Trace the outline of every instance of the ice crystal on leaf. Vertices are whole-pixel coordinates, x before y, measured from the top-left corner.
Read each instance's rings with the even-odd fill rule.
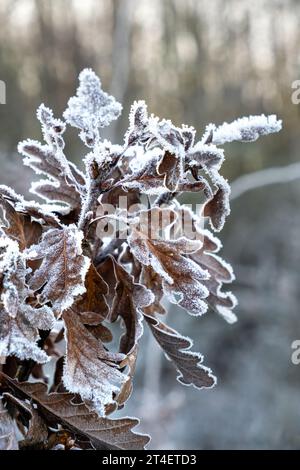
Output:
[[[212,144],[221,145],[228,142],[237,141],[249,142],[257,140],[261,136],[280,131],[283,123],[274,115],[267,116],[263,115],[258,116],[251,116],[238,119],[230,123],[224,123],[218,127],[211,125],[209,129],[212,133]]]
[[[122,361],[126,357],[120,353],[112,353],[108,352],[97,338],[85,328],[76,312],[70,310],[63,314],[66,329],[67,351],[67,355],[64,370],[64,383],[68,390],[80,394],[82,398],[92,402],[92,403],[101,416],[105,415],[105,407],[114,403],[114,395],[119,393],[122,386],[128,378],[118,370]]]
[[[36,344],[39,338],[38,329],[47,330],[52,328],[55,319],[51,309],[45,305],[38,308],[25,301],[32,295],[26,283],[26,276],[30,270],[26,268],[26,264],[25,257],[19,251],[17,242],[12,241],[8,239],[0,238],[0,244],[1,250],[5,249],[0,258],[0,272],[2,287],[2,291],[0,301],[0,356],[5,356],[14,355],[22,359],[32,359],[37,362],[45,362],[50,359],[44,351],[39,348]]]
[[[53,309],[58,315],[72,305],[75,297],[85,292],[84,280],[90,264],[90,259],[82,255],[82,247],[83,233],[77,229],[76,225],[72,225],[59,229],[51,229],[45,232],[39,244],[31,246],[27,251],[26,255],[29,260],[37,260],[42,259],[41,265],[34,273],[30,280],[30,288],[34,291],[41,291],[38,295],[39,301],[42,305],[48,302],[52,304]]]
[[[178,127],[171,122],[148,114],[147,105],[141,100],[132,105],[123,145],[115,145],[101,138],[100,128],[108,125],[121,114],[121,106],[114,98],[103,91],[100,80],[92,70],[86,69],[80,75],[76,96],[70,98],[63,119],[56,118],[48,107],[41,105],[37,112],[45,144],[30,139],[20,143],[19,148],[24,163],[43,178],[31,184],[31,192],[44,202],[28,201],[8,187],[0,185],[1,226],[0,231],[0,352],[2,367],[0,374],[0,393],[5,392],[5,401],[0,402],[0,434],[7,432],[8,438],[0,436],[0,445],[15,445],[10,423],[3,408],[9,400],[11,408],[17,407],[16,420],[23,410],[20,429],[25,433],[22,445],[28,448],[37,445],[49,448],[62,445],[66,448],[143,448],[148,439],[131,431],[138,421],[133,419],[111,420],[105,416],[123,406],[131,394],[139,344],[145,327],[149,329],[167,357],[177,370],[180,383],[201,389],[214,387],[216,379],[210,369],[204,365],[202,354],[190,350],[193,342],[162,321],[166,305],[176,304],[194,316],[200,316],[211,308],[229,323],[236,321],[234,310],[238,300],[224,287],[235,279],[232,269],[220,256],[221,243],[204,225],[207,221],[214,232],[221,230],[230,211],[230,184],[220,173],[225,153],[219,145],[234,141],[252,141],[263,135],[279,131],[282,123],[274,116],[252,116],[219,126],[209,125],[201,139],[197,141],[195,129],[185,125]],[[64,135],[67,124],[75,127],[89,150],[84,158],[85,172],[81,171],[66,157]],[[43,383],[31,384],[32,377],[46,381],[41,364],[51,358],[56,361],[51,394],[47,394]],[[179,203],[177,196],[185,192],[198,193],[203,212],[198,213]],[[60,425],[68,437],[64,443],[52,431]],[[117,322],[123,331],[115,342],[116,329],[111,326]],[[56,345],[64,336],[66,347],[58,350]],[[112,234],[107,230],[111,225],[117,229]],[[119,204],[122,198],[126,200],[126,205]]]
[[[100,80],[93,71],[89,69],[85,69],[80,73],[79,78],[80,85],[77,90],[77,96],[69,99],[67,110],[63,113],[66,120],[70,125],[81,129],[80,137],[87,145],[92,146],[99,140],[99,129],[108,126],[114,120],[118,118],[122,110],[121,104],[116,101],[115,98],[105,93],[102,89]]]

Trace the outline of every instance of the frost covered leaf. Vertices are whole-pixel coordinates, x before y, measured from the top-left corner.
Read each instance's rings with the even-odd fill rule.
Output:
[[[130,144],[138,142],[142,143],[145,138],[145,133],[147,132],[148,120],[147,106],[146,106],[145,102],[140,100],[141,101],[135,101],[131,107],[129,118],[129,128],[125,136],[125,142],[127,146],[132,145]]]
[[[136,347],[138,341],[142,335],[143,331],[141,309],[148,306],[153,302],[154,298],[153,293],[144,286],[134,282],[133,277],[118,263],[112,257],[111,259],[117,282],[115,288],[115,295],[110,312],[110,319],[113,323],[119,316],[123,319],[126,329],[126,333],[122,336],[120,344],[120,352],[126,354],[130,354]]]
[[[83,204],[78,226],[84,229],[89,222],[91,216],[95,216],[99,203],[99,197],[110,188],[114,189],[112,182],[115,176],[114,171],[118,176],[117,166],[120,156],[120,149],[113,146],[106,141],[97,143],[96,148],[85,157],[84,161],[86,169],[86,196]]]
[[[192,342],[189,338],[181,336],[177,331],[169,327],[164,323],[149,315],[145,315],[145,318],[155,338],[165,353],[167,357],[174,365],[180,373],[178,377],[178,381],[185,385],[192,385],[199,389],[204,388],[210,388],[214,386],[216,382],[216,378],[212,374],[211,370],[203,365],[202,364],[203,358],[202,354],[189,351],[192,346]]]
[[[251,116],[238,119],[230,123],[225,123],[218,127],[210,126],[213,134],[212,142],[217,145],[221,145],[227,142],[238,141],[249,142],[257,140],[261,136],[279,132],[282,127],[282,121],[277,119],[276,115],[265,116],[264,115]]]
[[[84,69],[79,76],[79,86],[75,97],[70,98],[67,108],[64,113],[64,117],[69,124],[81,130],[80,137],[88,146],[93,146],[99,138],[99,128],[108,126],[111,122],[119,117],[122,107],[114,98],[103,91],[100,80],[94,72],[90,69]]]
[[[72,308],[79,314],[81,322],[85,325],[89,332],[93,334],[95,337],[103,342],[110,342],[112,339],[112,335],[109,329],[101,323],[108,317],[108,306],[106,301],[106,297],[108,290],[108,286],[96,269],[93,264],[91,264],[85,279],[85,285],[86,291],[75,303]]]
[[[14,355],[22,360],[27,359],[32,359],[39,363],[44,363],[50,360],[46,353],[39,348],[36,344],[39,339],[38,329],[34,326],[35,322],[29,322],[22,310],[19,310],[15,318],[10,317],[2,308],[0,314],[1,325],[0,330],[0,356],[7,356]],[[40,312],[37,310],[35,314],[37,318],[41,317],[45,317],[47,313],[51,313],[46,311]],[[49,323],[47,329],[52,327],[53,322]]]
[[[161,279],[160,277],[151,266],[143,266],[141,276],[141,283],[145,285],[149,289],[151,290],[154,296],[154,301],[150,305],[143,308],[143,312],[149,315],[158,314],[165,314],[165,309],[161,302],[164,294]]]
[[[192,182],[185,178],[178,182],[177,191],[180,192],[196,192],[198,193],[203,192],[204,195],[206,200],[212,198],[212,192],[210,187],[208,183],[205,178],[199,177],[197,177],[197,181],[192,181]]]
[[[176,191],[178,184],[183,178],[183,159],[179,156],[173,153],[166,151],[162,159],[159,163],[158,168],[158,173],[164,176],[164,183],[167,189],[171,191]]]
[[[185,147],[186,141],[182,131],[182,129],[176,128],[170,121],[166,120],[159,121],[157,118],[150,118],[149,123],[149,128],[158,146],[165,152],[158,166],[158,173],[164,176],[164,182],[166,187],[171,191],[175,191],[179,182],[184,177],[185,155]]]
[[[43,134],[46,141],[46,145],[42,145],[38,142],[33,140],[29,140],[21,142],[18,147],[19,152],[25,157],[23,163],[33,169],[38,174],[46,175],[50,179],[45,179],[32,183],[31,191],[44,199],[49,203],[58,202],[63,204],[78,213],[80,210],[83,193],[83,187],[85,183],[85,179],[83,175],[74,164],[68,161],[63,152],[64,142],[62,135],[65,129],[65,124],[60,120],[54,118],[51,110],[43,105],[41,105],[38,110],[37,115],[42,125]]]
[[[116,279],[115,294],[110,312],[110,321],[115,322],[119,317],[123,320],[125,327],[125,331],[120,340],[120,345],[119,349],[121,353],[126,354],[126,358],[122,361],[122,366],[129,366],[129,378],[123,386],[117,400],[119,405],[124,403],[130,395],[132,390],[132,386],[131,379],[134,373],[137,354],[138,343],[143,333],[143,328],[142,323],[143,317],[141,310],[153,302],[154,297],[150,290],[146,289],[143,285],[134,282],[133,278],[121,265],[112,258],[111,259]]]
[[[176,155],[183,159],[185,147],[185,139],[182,132],[182,129],[175,127],[170,120],[159,120],[158,118],[151,116],[149,119],[148,128],[151,135],[152,140],[151,145],[153,146],[154,143],[163,150]]]
[[[234,275],[231,266],[215,253],[219,251],[221,245],[220,242],[207,231],[204,231],[203,246],[197,251],[190,256],[197,264],[208,271],[210,276],[209,279],[203,281],[209,292],[206,302],[230,323],[234,323],[236,320],[236,316],[232,311],[237,304],[237,301],[234,295],[230,292],[222,292],[222,287],[223,283],[231,283],[234,279]]]
[[[58,182],[49,180],[42,179],[42,180],[32,183],[31,188],[31,192],[39,196],[45,200],[49,203],[64,203],[68,205],[73,210],[79,211],[81,203],[78,193],[74,189],[74,187],[67,185],[62,185]],[[64,206],[61,211],[62,213],[64,210]]]
[[[132,168],[131,173],[127,173],[124,178],[119,181],[118,184],[126,189],[134,189],[139,191],[139,192],[151,195],[154,194],[160,194],[168,189],[167,188],[164,183],[164,174],[158,174],[159,156],[150,154],[148,157],[146,154],[142,164],[137,168]]]
[[[119,370],[121,362],[126,358],[125,354],[111,353],[105,349],[103,345],[87,329],[82,323],[76,312],[72,310],[66,310],[63,315],[66,329],[67,352],[63,378],[64,384],[68,390],[75,393],[79,393],[82,399],[90,401],[101,416],[105,415],[105,408],[115,402],[114,396],[117,395],[128,378]]]
[[[224,160],[224,151],[218,148],[214,145],[210,145],[199,142],[192,148],[191,148],[187,154],[186,162],[189,168],[195,168],[199,169],[208,168],[214,168],[219,170]]]
[[[1,227],[3,231],[9,238],[18,242],[19,248],[21,252],[26,248],[37,242],[40,237],[42,232],[42,228],[40,224],[34,221],[31,221],[31,217],[25,214],[16,211],[12,203],[0,195],[0,205],[3,209],[6,225]]]
[[[223,228],[225,221],[226,217],[230,214],[230,206],[229,202],[230,194],[230,187],[227,181],[221,176],[216,172],[212,170],[210,173],[212,179],[217,189],[211,198],[205,203],[203,213],[204,217],[209,217],[211,226],[215,231],[219,231]]]
[[[118,185],[122,185],[125,189],[138,190],[141,194],[159,195],[167,191],[200,191],[209,192],[210,189],[206,182],[203,178],[195,183],[189,181],[184,177],[182,163],[181,159],[173,154],[166,152],[162,156],[155,153],[149,152],[145,154],[141,164],[135,168],[132,161],[130,168],[132,173],[126,174],[123,179],[118,181]]]
[[[78,312],[88,314],[99,314],[100,318],[104,319],[107,315],[108,311],[108,307],[106,302],[105,297],[108,291],[108,287],[106,283],[97,271],[93,264],[91,264],[85,278],[85,292],[76,302],[74,309]]]
[[[24,426],[22,426],[23,433],[25,438],[21,441],[19,443],[20,450],[32,450],[45,449],[47,444],[48,436],[48,429],[44,420],[32,404],[25,401],[16,397],[10,393],[6,392],[3,395],[6,401],[9,401],[12,406],[20,411],[21,417],[26,419],[26,426],[27,430],[25,432]]]
[[[5,408],[3,404],[2,399],[0,399],[0,451],[9,450],[18,450],[17,438],[16,437],[14,424],[12,419]]]
[[[58,217],[52,211],[60,208],[44,205],[39,204],[34,201],[27,201],[10,188],[4,185],[0,185],[0,204],[6,216],[11,217],[12,215],[8,215],[7,211],[11,211],[7,204],[10,204],[13,208],[20,216],[23,215],[31,218],[29,219],[37,222],[41,224],[46,224],[52,226],[61,226]],[[11,221],[13,225],[17,222]]]
[[[31,247],[27,252],[26,257],[31,260],[35,260],[42,259],[42,264],[34,273],[30,280],[30,288],[35,291],[39,291],[38,298],[41,303],[51,302],[56,314],[59,315],[73,304],[75,297],[85,293],[84,280],[90,264],[90,260],[82,254],[82,249],[81,245],[83,237],[82,232],[77,229],[75,225],[71,225],[60,229],[51,229],[45,232],[40,243]]]
[[[208,296],[208,289],[203,285],[202,281],[208,278],[208,272],[204,270],[186,255],[193,253],[201,246],[200,240],[190,240],[184,237],[173,240],[167,240],[156,238],[152,238],[140,229],[133,227],[130,235],[128,241],[132,253],[140,263],[146,266],[151,266],[154,271],[161,277],[164,291],[172,303],[177,303],[194,315],[200,315],[206,312],[207,306],[203,300]],[[153,220],[158,216],[154,213],[161,214],[166,213],[167,210],[153,209],[145,212]]]
[[[83,439],[89,441],[94,449],[103,450],[124,449],[122,450],[143,449],[149,440],[148,436],[136,433],[132,429],[139,424],[139,420],[134,418],[125,418],[114,420],[99,417],[96,413],[90,411],[84,403],[74,404],[75,395],[70,393],[55,393],[47,394],[47,388],[45,384],[41,383],[32,383],[26,382],[20,383],[0,373],[0,380],[3,381],[10,387],[21,397],[32,401],[37,405],[39,413],[41,414],[49,425],[56,427],[59,423],[66,429],[73,433],[78,440]]]
[[[224,159],[224,152],[211,143],[198,142],[188,153],[186,159],[186,169],[190,171],[197,183],[190,183],[186,185],[181,185],[181,191],[194,190],[203,190],[207,200],[204,206],[203,216],[209,217],[212,228],[217,231],[221,230],[230,211],[229,197],[230,195],[230,187],[226,180],[218,173]],[[215,189],[214,192],[206,179],[197,173],[202,170],[209,178]]]
[[[130,115],[130,126],[125,140],[127,145],[133,142],[138,142],[145,147],[149,151],[153,149],[162,151],[159,159],[154,157],[147,162],[147,154],[145,151],[145,165],[139,170],[137,175],[132,174],[131,181],[126,182],[126,186],[144,190],[142,183],[148,190],[149,194],[157,194],[162,185],[168,190],[175,191],[178,184],[184,176],[185,151],[192,144],[194,135],[192,129],[184,127],[181,129],[176,127],[168,120],[161,120],[152,116],[148,118],[146,106],[143,102],[138,102],[133,105]]]
[[[1,298],[0,299],[0,356],[7,356],[14,355],[21,359],[32,359],[39,363],[47,362],[49,358],[46,353],[39,348],[36,343],[39,339],[38,329],[48,330],[52,328],[54,321],[54,317],[50,308],[46,306],[38,308],[31,305],[27,300],[30,293],[26,284],[26,276],[29,272],[26,268],[25,259],[23,255],[19,252],[17,243],[6,240],[2,241],[6,249],[0,259]]]

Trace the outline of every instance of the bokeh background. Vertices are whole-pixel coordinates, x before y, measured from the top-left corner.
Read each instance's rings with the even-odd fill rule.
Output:
[[[204,354],[206,362],[218,376],[217,388],[207,391],[197,391],[176,382],[176,372],[147,335],[143,339],[134,392],[125,411],[143,419],[139,429],[151,433],[153,449],[300,448],[300,367],[291,363],[291,343],[300,337],[300,216],[300,167],[298,163],[300,150],[300,105],[291,104],[292,82],[300,78],[300,2],[295,0],[94,0],[0,0],[0,79],[6,83],[7,105],[0,105],[0,183],[10,185],[27,195],[31,173],[23,167],[16,150],[18,141],[27,137],[40,139],[40,130],[35,117],[35,109],[42,101],[60,115],[77,85],[77,75],[82,68],[91,67],[100,75],[105,89],[125,105],[122,116],[106,135],[119,144],[128,123],[128,112],[133,99],[145,99],[151,112],[170,119],[177,125],[184,123],[195,126],[200,138],[206,124],[213,122],[217,124],[250,114],[277,114],[284,122],[282,133],[262,138],[254,144],[231,144],[226,146],[227,158],[222,171],[233,186],[232,213],[221,236],[224,246],[223,255],[234,267],[237,279],[233,289],[239,300],[237,311],[240,320],[233,326],[228,325],[212,311],[201,319],[191,317],[182,310],[171,309],[168,318],[170,324],[194,339],[195,348]],[[67,136],[68,156],[80,165],[85,151],[71,130]]]

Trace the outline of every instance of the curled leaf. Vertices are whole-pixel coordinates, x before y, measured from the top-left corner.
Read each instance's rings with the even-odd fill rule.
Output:
[[[51,229],[45,232],[40,243],[31,247],[28,251],[26,255],[28,259],[33,260],[42,259],[42,264],[34,273],[30,281],[30,288],[36,291],[40,291],[38,296],[41,303],[51,302],[53,308],[58,315],[72,305],[76,296],[83,294],[86,290],[84,285],[85,277],[89,268],[90,263],[89,259],[82,254],[82,249],[81,244],[83,236],[82,232],[77,229],[75,225],[71,225],[60,229]]]
[[[214,386],[216,382],[216,378],[212,374],[211,370],[203,365],[203,356],[199,353],[189,351],[192,346],[192,341],[188,338],[181,335],[175,330],[169,327],[164,323],[149,315],[145,315],[145,318],[155,338],[165,353],[167,357],[174,365],[180,373],[178,377],[179,382],[185,385],[192,385],[197,388],[210,388]]]

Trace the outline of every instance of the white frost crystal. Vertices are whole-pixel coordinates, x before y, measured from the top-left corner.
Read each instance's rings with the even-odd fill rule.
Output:
[[[15,355],[21,359],[32,359],[40,363],[46,362],[50,359],[45,352],[40,349],[36,344],[39,338],[38,329],[51,329],[54,323],[55,319],[51,309],[46,306],[40,308],[36,308],[30,305],[26,300],[30,296],[30,292],[26,284],[26,276],[28,273],[24,255],[20,253],[17,243],[1,236],[0,241],[0,249],[6,247],[6,251],[1,255],[0,262],[0,275],[2,279],[3,288],[0,301],[0,356],[4,356]]]
[[[257,140],[260,136],[278,132],[282,129],[282,121],[277,119],[276,115],[265,116],[264,114],[259,116],[251,116],[238,119],[230,123],[225,123],[218,127],[211,126],[210,128],[213,132],[213,137],[212,144],[221,145],[227,142],[238,141],[249,142]]]
[[[91,69],[84,69],[79,76],[79,86],[77,90],[77,95],[69,100],[67,109],[64,113],[64,117],[70,125],[78,128],[82,130],[81,137],[86,143],[89,138],[93,140],[98,134],[98,130],[109,125],[114,120],[118,118],[122,110],[121,104],[116,101],[114,97],[106,93],[102,90],[101,81]]]

